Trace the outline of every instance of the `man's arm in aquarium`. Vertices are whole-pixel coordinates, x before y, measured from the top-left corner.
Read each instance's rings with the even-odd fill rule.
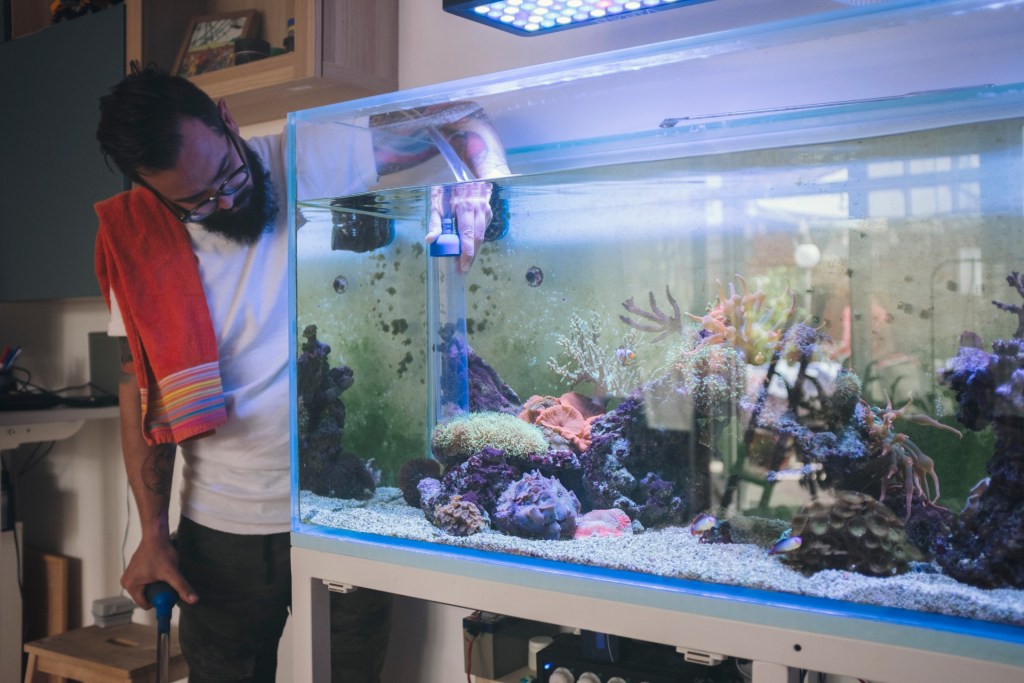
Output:
[[[378,170],[382,175],[407,169],[424,162],[440,153],[450,155],[452,151],[474,180],[501,177],[510,174],[503,145],[482,108],[473,102],[457,102],[448,104],[394,112],[371,117],[370,123],[374,141],[374,154]],[[426,241],[433,243],[441,233],[441,216],[455,216],[461,247],[459,271],[468,272],[483,240],[486,230],[493,217],[490,202],[492,187],[491,183],[463,181],[451,187],[446,196],[440,187],[434,187],[431,196],[431,210]],[[449,148],[443,152],[438,148],[443,143]],[[449,159],[449,165],[454,166],[458,162]],[[458,181],[458,169],[452,167]]]
[[[473,102],[455,102],[374,115],[370,117],[374,156],[379,174],[386,175],[411,168],[440,154],[436,134],[441,136],[476,180],[506,176],[510,174],[503,145],[482,107]]]

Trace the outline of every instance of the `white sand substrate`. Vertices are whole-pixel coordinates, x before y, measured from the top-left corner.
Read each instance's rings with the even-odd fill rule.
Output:
[[[784,592],[1024,626],[1024,589],[981,589],[969,586],[941,574],[936,565],[917,565],[915,571],[888,578],[869,577],[850,571],[825,570],[808,577],[784,564],[779,557],[767,555],[770,541],[763,543],[702,544],[683,527],[646,530],[639,534],[551,541],[524,539],[489,530],[465,538],[448,535],[428,522],[420,510],[406,505],[398,488],[380,487],[372,499],[365,501],[333,499],[301,491],[300,506],[302,521],[313,525],[503,553],[535,557],[567,563],[597,566],[661,576]]]

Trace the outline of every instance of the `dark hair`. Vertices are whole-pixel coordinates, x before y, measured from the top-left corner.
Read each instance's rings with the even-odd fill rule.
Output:
[[[137,63],[132,63],[131,73],[100,98],[100,120],[97,130],[97,138],[106,161],[112,160],[122,173],[137,181],[139,169],[167,170],[173,167],[177,160],[181,145],[180,122],[185,118],[196,118],[213,130],[224,134],[226,130],[217,106],[209,96],[187,79],[170,75],[153,65],[140,69]]]

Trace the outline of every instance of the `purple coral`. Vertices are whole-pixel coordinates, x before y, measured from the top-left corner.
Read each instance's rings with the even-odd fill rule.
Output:
[[[710,451],[698,445],[694,450],[686,432],[680,430],[655,428],[648,425],[644,400],[637,391],[592,424],[592,445],[580,458],[583,470],[583,490],[587,508],[619,508],[646,526],[681,522],[698,509],[706,508],[709,504],[706,483],[695,474],[706,470],[701,463],[710,460]],[[679,455],[692,452],[696,462],[692,473],[689,458]]]
[[[442,479],[442,494],[448,498],[460,496],[466,501],[474,503],[487,513],[493,513],[499,497],[517,477],[517,473],[506,461],[503,451],[485,446],[481,451],[471,456],[458,466],[449,468]]]
[[[495,526],[500,530],[508,534],[526,538],[538,538],[548,540],[555,540],[562,537],[571,538],[575,532],[577,515],[580,511],[580,505],[575,495],[569,491],[554,477],[545,478],[536,471],[524,475],[521,479],[509,485],[499,498],[493,517]]]
[[[951,365],[943,375],[944,382],[956,392],[960,415],[965,417],[964,424],[971,429],[979,429],[991,423],[996,437],[994,453],[987,465],[988,483],[956,522],[952,533],[938,553],[938,560],[948,574],[966,583],[986,588],[1005,587],[1024,587],[1024,408],[1024,306],[994,302],[998,309],[1016,314],[1018,325],[1012,339],[994,341],[991,355],[983,352],[980,337],[969,333],[961,337],[961,347]],[[1007,276],[1007,283],[1024,298],[1024,278],[1016,271]]]
[[[441,475],[441,466],[436,460],[425,458],[415,458],[403,464],[398,473],[398,486],[406,503],[412,507],[419,507],[421,495],[418,488],[419,482],[425,478],[438,479]]]
[[[353,372],[346,366],[329,368],[328,358],[331,348],[316,339],[316,325],[308,325],[302,334],[306,340],[302,345],[296,366],[298,403],[298,444],[300,468],[300,486],[316,494],[348,499],[365,499],[373,496],[379,475],[356,455],[343,449],[342,441],[346,411],[340,395],[354,383]]]
[[[994,393],[993,378],[988,366],[994,362],[992,356],[980,347],[980,339],[974,341],[977,336],[969,333],[961,336],[961,345],[956,355],[941,374],[941,380],[955,392],[958,407],[956,417],[967,428],[973,430],[983,430],[990,422]],[[965,340],[979,344],[979,347],[964,345]]]

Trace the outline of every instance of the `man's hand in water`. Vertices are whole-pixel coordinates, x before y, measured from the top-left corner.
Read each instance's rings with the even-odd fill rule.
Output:
[[[461,252],[458,263],[458,271],[465,274],[469,271],[483,241],[486,230],[493,217],[490,202],[492,183],[478,181],[452,186],[447,193],[447,203],[445,199],[445,189],[439,186],[433,187],[431,193],[431,209],[426,240],[428,244],[433,243],[442,234],[441,221],[444,216],[454,217],[461,245]]]

